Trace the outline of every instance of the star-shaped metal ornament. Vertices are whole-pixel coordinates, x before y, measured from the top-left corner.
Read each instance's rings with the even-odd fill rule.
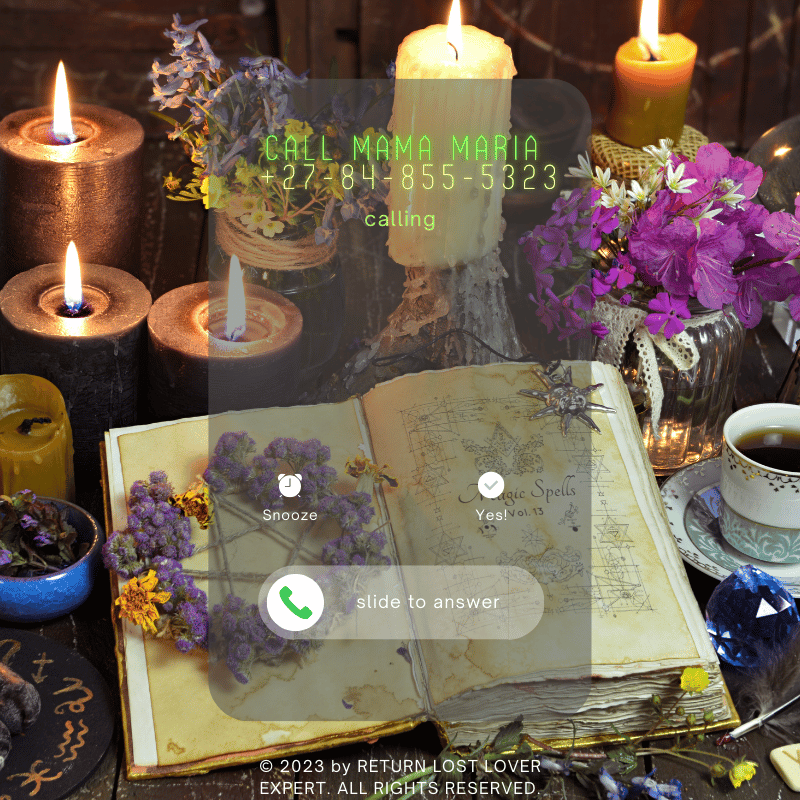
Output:
[[[520,390],[520,394],[543,400],[546,406],[529,418],[532,420],[549,415],[557,415],[561,417],[561,432],[566,437],[572,418],[578,419],[597,432],[602,432],[585,411],[592,410],[616,413],[616,409],[591,402],[587,399],[591,393],[602,386],[602,383],[579,388],[571,383],[571,367],[565,368],[563,379],[559,381],[555,380],[553,374],[561,362],[559,362],[552,368],[543,373],[537,369],[532,370],[546,385],[546,391],[528,389]]]

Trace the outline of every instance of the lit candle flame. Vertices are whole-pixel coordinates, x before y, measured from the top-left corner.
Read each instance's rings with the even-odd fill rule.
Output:
[[[782,157],[793,149],[789,146],[782,146],[774,150],[773,157]]]
[[[63,61],[60,61],[57,72],[54,101],[53,136],[59,143],[64,144],[74,143],[77,137],[74,132],[71,119],[70,107]]]
[[[230,262],[225,336],[229,341],[236,341],[244,335],[246,328],[246,309],[243,276],[238,257],[233,255]]]
[[[76,247],[73,241],[70,241],[67,251],[65,265],[64,294],[64,302],[67,308],[72,312],[77,312],[83,305],[82,283],[80,265],[79,259]]]
[[[648,55],[656,59],[660,59],[661,51],[659,42],[658,31],[659,5],[658,0],[643,0],[640,20],[639,37],[648,51]]]
[[[450,11],[447,29],[447,43],[455,50],[455,59],[458,60],[463,47],[461,24],[461,19],[460,4],[459,0],[453,0]]]

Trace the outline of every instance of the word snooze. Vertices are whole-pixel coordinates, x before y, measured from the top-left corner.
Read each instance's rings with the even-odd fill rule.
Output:
[[[265,521],[315,521],[318,517],[317,512],[299,511],[272,511],[268,509],[263,511],[263,517]]]

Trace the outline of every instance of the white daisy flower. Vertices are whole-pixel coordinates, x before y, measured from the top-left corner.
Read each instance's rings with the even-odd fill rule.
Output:
[[[241,221],[248,231],[252,232],[256,232],[266,220],[266,211],[262,208],[255,208],[252,212],[241,217]]]
[[[675,193],[687,193],[690,191],[689,187],[696,183],[697,179],[690,178],[684,179],[682,178],[685,168],[685,163],[680,163],[676,169],[670,161],[667,167],[666,184],[669,189]]]
[[[669,161],[669,156],[671,155],[674,144],[671,139],[665,138],[667,139],[661,139],[658,146],[649,146],[642,148],[646,152],[662,167],[666,166]]]
[[[693,219],[693,220],[699,232],[700,228],[700,219],[712,219],[724,210],[721,208],[712,209],[713,202],[709,202],[700,214],[700,215]]]
[[[588,155],[588,152],[584,155],[578,155],[579,167],[569,167],[568,173],[566,177],[573,177],[581,179],[593,179],[593,174]]]
[[[622,208],[628,206],[625,183],[617,184],[616,180],[611,180],[609,186],[605,189],[601,199],[601,204],[607,208],[615,207]]]
[[[633,180],[631,183],[631,187],[628,191],[628,195],[632,201],[640,203],[646,203],[649,198],[650,193],[649,186],[642,186],[639,181]]]
[[[606,189],[611,181],[611,173],[610,168],[606,168],[603,172],[598,165],[595,168],[595,180],[594,178],[595,185],[602,189]]]
[[[746,196],[737,191],[742,187],[742,183],[734,185],[730,178],[726,178],[719,180],[717,187],[725,190],[725,194],[720,197],[719,200],[734,208],[738,207],[741,201],[745,200]]]
[[[239,217],[250,214],[258,208],[261,201],[261,198],[253,194],[245,194],[237,193],[231,197],[228,209],[228,213],[234,216]]]

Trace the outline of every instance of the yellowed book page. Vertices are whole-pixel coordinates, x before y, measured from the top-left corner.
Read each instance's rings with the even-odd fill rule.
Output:
[[[519,394],[519,390],[545,388],[529,366],[506,364],[415,375],[379,386],[362,399],[378,463],[387,462],[399,480],[399,487],[385,493],[401,564],[513,564],[529,571],[543,584],[546,613],[530,635],[507,643],[479,641],[421,641],[431,702],[436,705],[469,689],[529,676],[535,679],[621,673],[629,665],[682,659],[697,662],[701,657],[648,529],[654,515],[639,486],[634,491],[606,413],[590,413],[602,433],[594,433],[576,418],[563,436],[558,415],[529,419],[546,405],[542,401]],[[476,490],[480,474],[492,470],[504,476],[506,489],[500,498],[485,501]],[[573,364],[572,381],[579,388],[593,383],[590,364]],[[486,522],[486,512],[501,512],[501,521]],[[595,390],[590,400],[608,405]],[[669,637],[652,633],[669,630]]]
[[[217,755],[349,733],[357,740],[360,729],[374,726],[375,721],[399,720],[421,713],[421,703],[409,663],[396,652],[401,642],[369,642],[369,659],[358,642],[327,641],[303,663],[257,668],[247,686],[234,681],[221,663],[211,666],[222,688],[219,698],[228,713],[222,711],[209,689],[207,654],[180,654],[170,642],[145,639],[146,666],[159,766],[177,764]],[[356,482],[343,471],[347,459],[359,454],[358,445],[368,443],[355,401],[338,405],[246,412],[211,418],[213,445],[222,431],[248,431],[256,442],[258,454],[277,435],[302,439],[318,438],[332,449],[331,461],[339,475],[338,491],[353,491]],[[133,481],[146,479],[151,471],[165,470],[176,491],[183,491],[206,467],[209,454],[209,420],[189,420],[132,433],[115,432],[121,458],[122,480],[127,494]],[[266,577],[275,569],[285,566],[291,549],[284,539],[259,532],[250,536],[247,553],[252,555],[253,568]],[[247,721],[229,716],[273,720],[276,716],[267,699],[277,690],[284,698],[283,705],[298,709],[294,721]],[[315,526],[304,542],[305,550],[318,552],[325,541],[340,534],[332,524]],[[209,570],[209,550],[183,561],[186,570]],[[256,602],[259,583],[235,585],[248,602]],[[237,517],[220,507],[219,520],[225,532],[232,533]],[[207,534],[192,519],[192,539],[199,547],[207,542]],[[114,508],[115,526],[124,526],[125,509]],[[279,523],[284,535],[295,535],[290,523]],[[315,687],[313,708],[308,708],[308,687]],[[212,550],[211,565],[220,568],[219,553]],[[179,713],[178,706],[191,705],[191,714]],[[208,592],[208,580],[198,579],[197,584]],[[301,555],[297,563],[313,561],[310,555]],[[243,546],[244,536],[233,544]]]

